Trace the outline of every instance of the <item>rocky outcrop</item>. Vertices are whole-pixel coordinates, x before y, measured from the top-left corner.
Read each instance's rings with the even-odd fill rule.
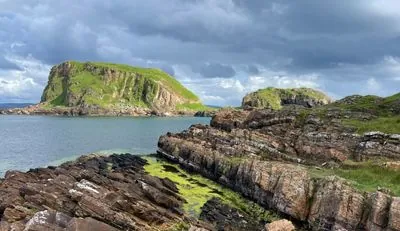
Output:
[[[247,94],[243,99],[242,103],[242,107],[246,109],[251,108],[257,108],[280,109],[284,106],[289,105],[296,105],[311,108],[309,107],[313,107],[327,104],[333,102],[328,96],[321,92],[310,88],[301,88],[283,89],[268,87],[270,88],[263,89]]]
[[[181,210],[181,206],[184,201],[179,195],[175,184],[167,179],[162,179],[150,176],[144,172],[143,167],[146,162],[138,156],[127,155],[113,155],[108,157],[90,156],[81,157],[77,161],[67,163],[57,167],[33,169],[26,173],[15,171],[8,171],[0,184],[0,230],[30,231],[45,230],[64,230],[68,231],[103,230],[151,230],[157,227],[169,227],[185,218]]]
[[[399,198],[388,195],[381,192],[371,193],[360,192],[345,180],[334,176],[315,178],[310,174],[308,165],[316,165],[320,167],[338,167],[346,160],[357,161],[382,157],[394,160],[400,160],[400,136],[374,132],[356,136],[353,129],[342,126],[339,119],[344,114],[326,111],[323,117],[300,110],[285,110],[275,111],[265,110],[241,111],[224,110],[217,113],[211,122],[211,126],[194,125],[187,130],[177,134],[170,134],[160,137],[158,145],[161,154],[189,169],[198,172],[239,192],[267,208],[272,208],[295,219],[306,223],[314,230],[400,230],[400,226],[398,222]]]

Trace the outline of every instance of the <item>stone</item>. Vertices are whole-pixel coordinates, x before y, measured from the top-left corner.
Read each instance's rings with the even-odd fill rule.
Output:
[[[265,226],[265,230],[268,231],[293,231],[295,230],[295,226],[293,225],[291,221],[284,219],[276,221],[270,223]]]
[[[1,230],[24,230],[31,231],[54,230],[139,230],[148,230],[150,226],[156,228],[163,225],[173,224],[180,221],[184,216],[180,210],[184,200],[178,195],[178,191],[173,182],[155,177],[150,176],[145,173],[143,167],[147,162],[139,157],[127,154],[103,156],[90,155],[81,157],[76,161],[65,163],[58,167],[41,168],[33,169],[25,173],[16,171],[8,171],[0,185],[0,207],[5,212],[0,215],[1,219],[0,224]]]

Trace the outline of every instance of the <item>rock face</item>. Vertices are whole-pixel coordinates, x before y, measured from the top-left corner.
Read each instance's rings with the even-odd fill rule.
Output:
[[[90,62],[84,63],[70,61],[55,66],[51,69],[48,83],[42,94],[41,100],[41,104],[26,108],[17,110],[3,110],[3,114],[46,114],[69,115],[158,115],[181,114],[194,114],[198,107],[200,111],[205,108],[202,104],[197,96],[183,86],[174,78],[161,70],[155,69],[138,68],[125,65],[105,63],[94,63]]]
[[[277,110],[282,108],[282,106],[291,105],[297,105],[307,107],[313,107],[327,104],[333,102],[328,96],[321,92],[313,89],[307,88],[302,88],[282,89],[269,87],[271,88],[261,89],[255,92],[247,94],[243,99],[242,104],[242,108],[264,108],[273,109]]]
[[[167,227],[182,220],[183,215],[180,208],[183,202],[182,198],[177,194],[178,190],[172,182],[166,179],[161,179],[147,175],[143,170],[143,166],[146,162],[142,158],[126,154],[128,155],[113,155],[109,157],[88,156],[82,157],[75,162],[67,163],[57,167],[33,169],[26,173],[11,171],[7,172],[5,177],[0,184],[0,230],[28,231],[57,230],[75,231],[96,230],[148,230],[158,227]]]
[[[396,160],[400,160],[400,136],[374,132],[362,135],[355,135],[353,130],[342,126],[338,119],[344,114],[327,111],[322,119],[314,113],[305,114],[300,110],[283,109],[278,111],[262,110],[245,111],[223,110],[214,115],[211,126],[193,125],[190,129],[178,134],[170,134],[160,137],[158,145],[161,154],[191,170],[198,172],[239,192],[268,208],[272,208],[297,220],[305,222],[314,230],[400,230],[398,221],[399,199],[382,193],[363,193],[353,187],[343,179],[334,176],[315,178],[309,173],[307,165],[330,166],[334,167],[346,160],[356,161],[384,157]]]

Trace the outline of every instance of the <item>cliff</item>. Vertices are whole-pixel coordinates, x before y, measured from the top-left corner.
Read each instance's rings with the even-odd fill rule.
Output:
[[[313,107],[330,103],[332,100],[328,96],[321,92],[310,88],[295,88],[283,89],[270,87],[268,88],[259,90],[248,94],[243,98],[242,105],[243,108],[265,108],[277,110],[282,108],[282,106],[289,105],[298,105],[306,107]]]
[[[140,68],[117,64],[105,63],[93,63],[65,62],[52,68],[49,76],[49,80],[41,99],[41,103],[50,107],[60,106],[67,107],[76,107],[119,108],[139,107],[141,108],[162,111],[195,110],[203,107],[198,97],[181,85],[178,81],[161,70]]]
[[[289,216],[293,219],[303,222],[312,230],[400,230],[400,188],[398,182],[400,175],[400,117],[397,109],[399,94],[385,98],[374,97],[380,102],[372,104],[364,97],[348,97],[336,103],[314,108],[285,107],[281,110],[222,110],[214,116],[209,126],[201,125],[193,125],[188,130],[175,134],[169,133],[159,138],[159,153],[191,170],[202,174],[241,193],[267,208],[271,208]],[[367,100],[372,110],[363,110]]]

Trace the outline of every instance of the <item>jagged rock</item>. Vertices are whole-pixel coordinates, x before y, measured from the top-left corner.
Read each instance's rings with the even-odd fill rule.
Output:
[[[143,167],[146,162],[139,157],[127,154],[123,155],[112,155],[108,157],[103,157],[91,155],[82,157],[74,162],[69,162],[57,167],[32,169],[26,173],[15,171],[8,171],[0,185],[0,230],[13,230],[17,231],[28,230],[75,230],[148,230],[151,226],[155,227],[180,221],[183,215],[181,208],[183,200],[177,193],[177,188],[171,181],[150,176],[144,172]]]
[[[294,231],[295,229],[294,225],[289,220],[283,219],[284,220],[280,220],[272,222],[266,225],[265,228],[266,231]]]

